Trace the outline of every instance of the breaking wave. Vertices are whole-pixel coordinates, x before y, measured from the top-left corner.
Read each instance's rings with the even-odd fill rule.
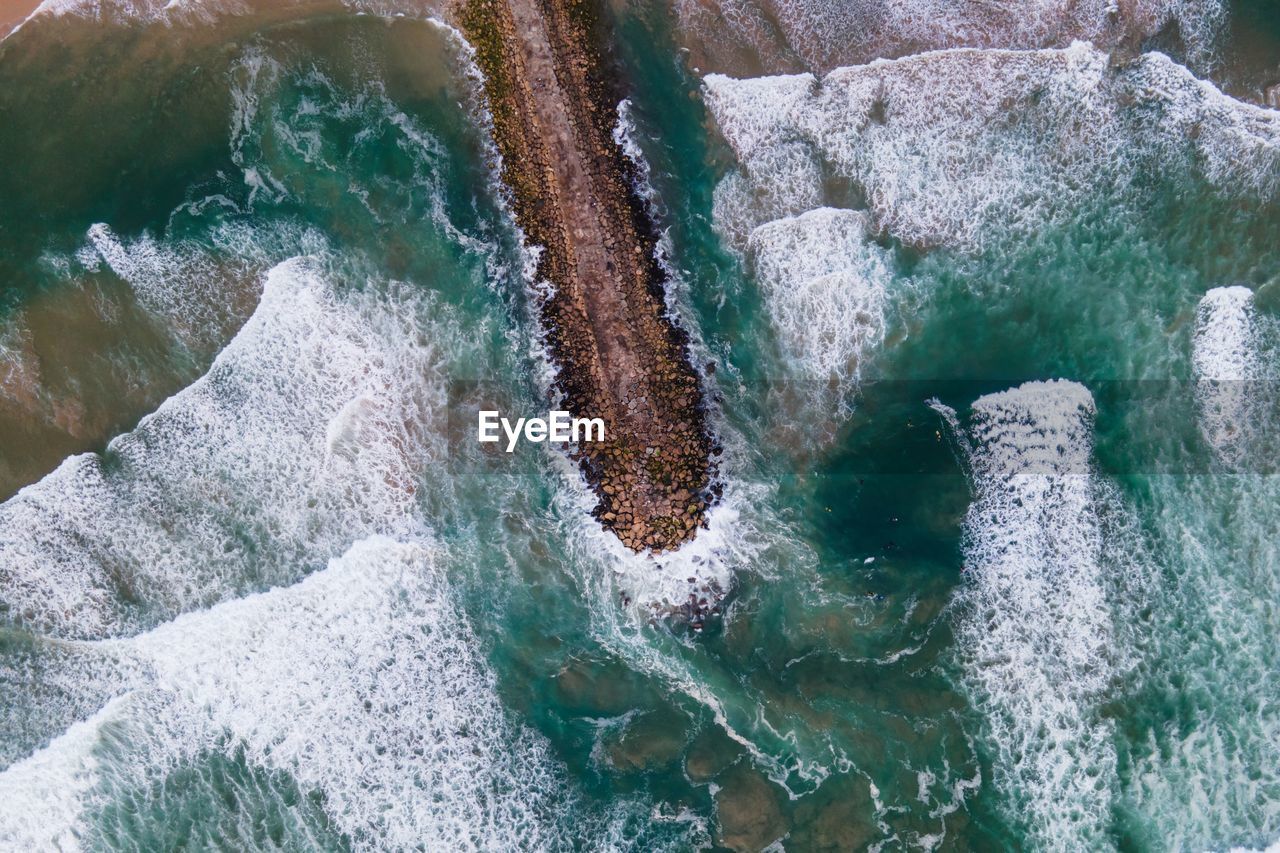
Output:
[[[13,624],[62,636],[95,637],[125,633],[241,592],[289,582],[344,550],[352,540],[372,533],[399,534],[412,529],[417,470],[442,453],[426,424],[443,409],[446,394],[439,350],[449,335],[427,336],[417,322],[439,308],[411,288],[392,285],[386,298],[364,291],[336,292],[318,261],[298,258],[275,267],[268,275],[259,307],[202,379],[170,399],[131,432],[114,440],[103,454],[77,455],[0,507],[0,571],[4,578],[4,612]]]
[[[1004,792],[1010,821],[1026,825],[1037,845],[1055,851],[1104,847],[1116,785],[1114,725],[1100,710],[1117,669],[1112,609],[1108,601],[1103,523],[1098,509],[1103,489],[1091,469],[1094,402],[1088,390],[1075,382],[1034,382],[977,399],[972,406],[972,473],[975,498],[965,518],[963,547],[966,578],[956,596],[956,643],[964,663],[964,681],[982,718],[986,748],[991,752],[996,785]]]
[[[570,825],[566,777],[542,738],[509,719],[497,696],[494,678],[476,650],[476,639],[435,562],[432,545],[377,538],[362,540],[323,570],[293,586],[254,595],[182,617],[136,638],[99,644],[101,650],[119,658],[125,692],[94,717],[75,726],[43,750],[0,774],[0,785],[16,795],[0,817],[0,837],[7,846],[32,847],[55,841],[92,845],[99,832],[109,834],[113,804],[127,812],[154,807],[153,775],[214,750],[290,776],[303,791],[318,791],[332,825],[357,849],[411,849],[423,843],[455,849],[563,848],[594,834],[590,819],[578,812]],[[128,732],[127,748],[115,743],[109,727]]]
[[[697,60],[711,64],[708,70],[741,73],[745,70],[778,73],[797,70],[825,71],[832,68],[927,51],[956,47],[1029,49],[1067,46],[1073,40],[1088,40],[1103,48],[1134,44],[1155,36],[1165,50],[1175,50],[1196,68],[1212,67],[1228,10],[1222,0],[1143,0],[1121,3],[1114,0],[999,2],[928,0],[678,0],[676,10],[688,43],[696,52]]]
[[[799,365],[803,378],[836,383],[846,387],[855,384],[869,358],[883,341],[885,321],[885,290],[892,276],[888,252],[869,240],[864,213],[820,207],[795,218],[776,220],[753,230],[748,243],[748,256],[789,362]]]
[[[830,202],[832,177],[853,183],[866,204],[873,229],[909,244],[977,250],[995,235],[1026,235],[1068,220],[1100,195],[1113,200],[1113,216],[1140,202],[1144,176],[1203,181],[1232,194],[1274,202],[1280,192],[1280,113],[1237,102],[1160,54],[1146,54],[1120,66],[1091,46],[1079,42],[1066,49],[1027,52],[952,50],[834,70],[821,79],[809,75],[745,80],[709,75],[705,81],[706,102],[739,164],[717,191],[717,223],[738,245],[760,224]]]
[[[1269,357],[1274,351],[1274,323],[1256,309],[1252,290],[1238,286],[1213,288],[1204,295],[1197,306],[1192,355],[1201,433],[1219,459],[1232,468],[1238,469],[1257,455],[1265,450],[1258,441],[1269,434],[1276,400],[1272,387],[1272,371],[1268,369]]]

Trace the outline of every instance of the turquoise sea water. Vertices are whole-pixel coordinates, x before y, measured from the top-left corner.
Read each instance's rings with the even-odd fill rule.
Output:
[[[495,182],[475,73],[459,36],[437,22],[324,7],[239,14],[71,15],[34,20],[0,44],[0,538],[0,846],[9,849],[762,849],[1259,849],[1280,839],[1274,457],[1275,288],[1280,286],[1280,116],[1224,97],[1163,56],[1117,64],[1084,45],[1038,54],[957,53],[792,81],[707,78],[684,63],[672,17],[660,8],[616,10],[626,135],[645,162],[677,313],[691,332],[723,448],[724,501],[692,548],[656,561],[628,554],[589,518],[589,496],[564,458],[539,448],[496,459],[478,451],[458,414],[480,398],[538,412],[548,375],[530,313],[524,254]],[[688,595],[688,576],[728,587],[723,616],[699,633],[649,607]]]

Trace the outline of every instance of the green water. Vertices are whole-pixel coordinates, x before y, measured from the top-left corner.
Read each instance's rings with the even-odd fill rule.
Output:
[[[619,57],[675,283],[671,292],[712,395],[726,499],[692,549],[656,563],[629,555],[594,524],[578,474],[554,451],[481,454],[469,431],[478,401],[539,412],[546,383],[518,237],[496,186],[474,74],[458,36],[436,22],[298,9],[167,24],[70,18],[33,22],[0,45],[0,492],[0,637],[0,846],[9,849],[758,849],[778,839],[785,850],[1206,849],[1269,845],[1280,835],[1275,668],[1277,560],[1271,435],[1247,431],[1242,457],[1219,454],[1201,429],[1195,355],[1211,351],[1217,322],[1254,379],[1268,379],[1280,251],[1276,195],[1214,179],[1190,142],[1153,150],[1130,171],[1086,149],[1077,195],[1030,230],[982,219],[982,245],[904,241],[890,227],[868,237],[884,264],[883,333],[852,375],[816,375],[790,348],[809,331],[783,323],[786,293],[771,289],[717,221],[717,188],[738,165],[661,8],[618,11]],[[1077,422],[1018,421],[1018,400],[992,396],[1031,380],[1078,381],[1097,409]],[[725,582],[724,612],[701,632],[648,610],[650,599],[684,601],[688,576]],[[1048,434],[1049,459],[1081,451],[1089,465],[1046,480],[998,467],[1024,451],[1026,422]],[[1247,341],[1196,307],[1209,289],[1240,283],[1253,290]],[[995,127],[966,156],[981,163],[1024,137],[1058,139],[1032,118]],[[824,160],[826,205],[864,207],[869,196]],[[1249,385],[1266,418],[1269,383]],[[1142,128],[1144,103],[1119,121]]]

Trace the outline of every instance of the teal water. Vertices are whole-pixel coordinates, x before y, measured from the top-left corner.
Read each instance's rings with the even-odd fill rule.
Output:
[[[1275,604],[1277,597],[1272,370],[1280,263],[1280,116],[1226,99],[1159,56],[1116,69],[1085,46],[1041,54],[961,54],[799,83],[703,78],[682,61],[671,17],[660,8],[615,10],[629,101],[624,129],[643,157],[679,313],[713,399],[726,497],[692,548],[656,561],[629,555],[589,519],[590,499],[566,460],[538,449],[497,458],[479,452],[459,414],[480,399],[535,413],[547,380],[522,271],[527,260],[502,201],[466,46],[443,24],[321,7],[234,15],[36,19],[0,45],[0,436],[0,693],[0,847],[15,849],[762,849],[1219,849],[1266,846],[1280,838]],[[649,604],[687,596],[689,576],[728,587],[723,614],[699,634]]]

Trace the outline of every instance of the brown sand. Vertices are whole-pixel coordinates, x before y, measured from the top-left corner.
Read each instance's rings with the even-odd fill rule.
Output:
[[[27,18],[40,4],[42,0],[0,0],[0,39],[9,34],[13,29]]]

